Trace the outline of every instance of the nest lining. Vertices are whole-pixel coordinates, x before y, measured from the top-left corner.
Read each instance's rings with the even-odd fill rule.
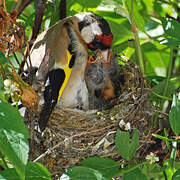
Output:
[[[51,117],[47,127],[43,134],[39,133],[36,127],[38,120],[32,112],[28,112],[26,119],[31,134],[30,143],[31,146],[30,159],[40,162],[45,165],[52,174],[53,178],[55,179],[59,176],[68,168],[80,163],[81,160],[85,158],[94,156],[111,158],[117,160],[123,160],[118,154],[116,149],[114,140],[117,129],[121,129],[119,123],[122,119],[125,122],[130,122],[132,128],[137,128],[140,133],[140,145],[135,157],[144,158],[146,149],[154,143],[151,139],[152,130],[150,127],[150,120],[154,111],[152,104],[148,100],[149,94],[150,94],[140,71],[135,65],[126,63],[126,65],[122,66],[118,65],[118,75],[113,79],[117,96],[115,102],[114,106],[110,109],[100,111],[92,110],[86,112],[78,110],[66,109],[60,109],[56,108]]]

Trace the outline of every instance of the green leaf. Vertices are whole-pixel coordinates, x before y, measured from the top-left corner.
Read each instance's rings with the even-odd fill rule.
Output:
[[[7,169],[3,171],[0,172],[0,180],[20,180],[20,178],[18,174],[19,173],[17,173],[15,168],[10,168],[8,169]]]
[[[177,142],[173,142],[172,144],[173,144],[171,153],[170,154],[169,163],[172,170],[174,168],[174,164],[176,159],[177,153]]]
[[[146,42],[141,45],[141,48],[143,52],[144,56],[146,60],[146,68],[145,66],[146,73],[147,75],[151,75],[166,76],[166,71],[168,66],[169,60],[169,49],[167,49],[167,46],[161,44],[156,42]]]
[[[171,161],[172,160],[168,159],[163,163],[163,165],[165,169],[164,172],[165,170],[166,175],[168,180],[172,180],[172,177],[174,173],[175,169],[176,168],[172,168],[171,165]]]
[[[175,38],[180,40],[180,23],[177,21],[173,19],[167,18],[163,18],[162,16],[161,20],[163,27],[164,30],[166,35],[171,36]]]
[[[136,129],[134,130],[133,131],[132,139],[130,141],[130,136],[129,132],[120,131],[120,130],[117,131],[115,139],[116,147],[119,153],[124,159],[129,160],[134,156],[139,145],[139,131]]]
[[[144,32],[145,24],[145,23],[144,19],[139,11],[140,11],[140,6],[138,5],[137,4],[136,0],[133,0],[133,17],[136,24],[139,29]],[[126,0],[126,2],[125,0],[126,4],[129,14],[130,17],[131,13],[131,0]]]
[[[168,93],[167,97],[171,98],[172,95],[175,91],[177,89],[180,87],[180,77],[174,77],[176,78],[171,78],[169,84],[167,91]],[[166,79],[160,82],[159,83],[159,84],[153,87],[152,90],[154,92],[157,94],[162,95],[163,93],[166,81]],[[154,94],[152,94],[151,98],[154,100],[158,99],[156,98],[158,97]]]
[[[164,179],[163,171],[165,170],[165,167],[161,167],[159,164],[155,163],[156,164],[151,164],[150,166],[150,164],[143,166],[145,167],[140,168],[140,169],[142,173],[147,175],[147,171],[148,173],[149,180],[150,179],[154,179],[152,180],[156,179],[160,180],[158,179]]]
[[[105,158],[91,157],[93,158],[88,158],[82,161],[82,163],[81,163],[83,166],[91,168],[100,172],[103,176],[104,177],[111,179],[113,177],[119,172],[119,165],[120,167],[119,163],[116,162],[110,159],[106,158]]]
[[[29,136],[27,129],[24,123],[23,124],[23,119],[20,115],[17,109],[16,109],[7,103],[0,101],[0,122],[1,120],[0,127],[0,149],[8,158],[15,167],[18,173],[21,177],[22,178],[24,177],[25,167],[27,163],[28,157],[29,147],[27,139]]]
[[[146,5],[147,11],[152,13],[154,11],[153,8],[154,1],[152,0],[143,0],[144,4]]]
[[[46,168],[42,165],[39,163],[32,162],[28,162],[25,173],[25,179],[28,180],[51,180],[51,178],[50,174]]]
[[[82,0],[84,1],[80,0],[75,0],[73,1],[79,4],[84,8],[94,8],[98,6],[101,2],[102,0],[91,1],[89,0]]]
[[[103,177],[103,175],[98,171],[87,167],[77,166],[79,167],[74,167],[70,169],[66,170],[68,171],[64,173],[60,178],[60,180],[69,180],[67,179],[76,180],[108,180],[107,178]]]
[[[0,101],[0,117],[1,121],[0,125],[0,129],[13,130],[24,135],[26,137],[24,138],[29,138],[29,133],[26,126],[25,125],[23,121],[23,117],[20,114],[18,110],[10,105],[10,104]]]
[[[177,95],[173,95],[173,100],[171,109],[169,115],[169,119],[171,127],[173,131],[176,135],[179,135],[180,131],[180,102],[176,96]]]
[[[159,83],[165,79],[165,77],[159,76],[147,76],[146,79],[148,83],[148,85],[149,83],[151,87],[155,87],[154,86],[159,84]]]
[[[168,45],[173,45],[175,46],[180,45],[180,23],[178,21],[168,18],[161,18],[161,20],[163,27],[166,37],[165,42],[162,43]]]
[[[133,178],[133,180],[147,180],[147,177],[141,172],[139,168],[134,169],[136,170],[131,171],[128,173],[124,174],[123,179],[124,180],[132,180],[132,176]]]
[[[5,64],[7,63],[7,59],[3,53],[1,51],[0,54],[0,63]]]
[[[165,45],[172,46],[179,46],[180,44],[180,40],[178,39],[172,38],[174,37],[170,38],[167,37],[167,38],[160,41],[160,43]]]
[[[179,180],[180,178],[180,169],[179,169],[173,174],[172,179],[173,180]]]

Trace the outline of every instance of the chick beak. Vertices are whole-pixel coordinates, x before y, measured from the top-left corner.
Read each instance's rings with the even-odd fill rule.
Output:
[[[103,50],[101,51],[103,59],[104,59],[104,63],[106,64],[107,62],[107,64],[111,62],[110,61],[111,54],[109,49],[105,49],[107,50]]]

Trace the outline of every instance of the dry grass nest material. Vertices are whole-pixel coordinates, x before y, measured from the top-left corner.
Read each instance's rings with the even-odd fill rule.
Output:
[[[118,75],[115,80],[116,90],[118,91],[118,95],[116,99],[116,104],[113,108],[105,110],[84,112],[79,110],[66,110],[56,109],[53,113],[46,129],[42,134],[36,130],[37,118],[35,122],[32,113],[28,113],[26,118],[30,131],[31,136],[30,141],[31,148],[30,159],[40,162],[46,166],[52,174],[53,177],[62,174],[66,169],[79,163],[83,158],[94,156],[111,158],[116,160],[120,160],[122,159],[117,152],[114,141],[116,132],[120,127],[119,123],[122,120],[131,124],[131,128],[137,128],[140,132],[140,145],[136,154],[137,158],[144,158],[147,149],[154,143],[151,139],[152,130],[150,127],[150,121],[154,110],[152,105],[148,99],[150,93],[139,69],[133,64],[127,63],[124,65],[118,65]]]

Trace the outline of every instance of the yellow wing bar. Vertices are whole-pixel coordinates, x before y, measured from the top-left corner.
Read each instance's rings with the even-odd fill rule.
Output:
[[[67,49],[67,58],[68,60],[67,67],[66,67],[63,69],[65,74],[65,78],[63,83],[59,91],[58,101],[59,101],[66,86],[68,82],[69,78],[71,74],[72,68],[69,67],[70,60],[71,60],[72,55]]]

